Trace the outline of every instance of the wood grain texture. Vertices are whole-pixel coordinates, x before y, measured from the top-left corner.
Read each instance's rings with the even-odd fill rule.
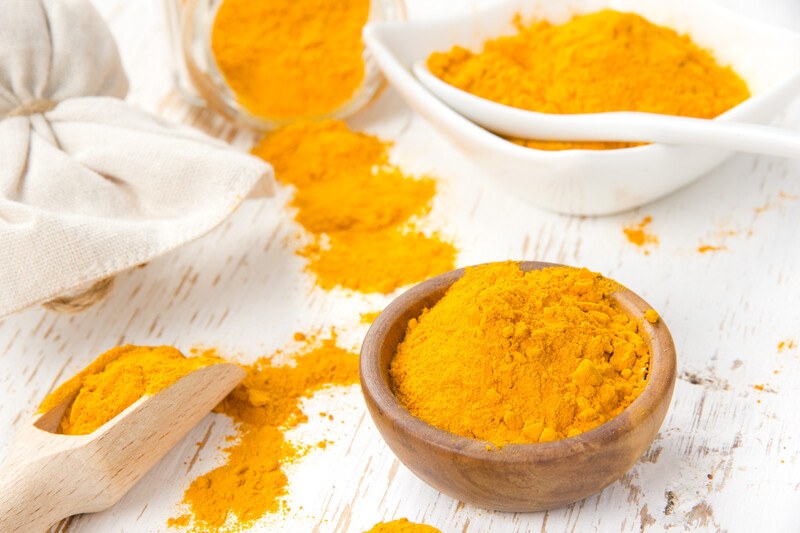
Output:
[[[678,379],[669,415],[651,448],[626,476],[596,495],[555,511],[519,514],[487,511],[460,503],[421,482],[393,456],[369,419],[358,387],[321,392],[304,404],[308,412],[326,411],[335,419],[317,417],[287,434],[294,443],[313,444],[324,438],[334,442],[325,450],[315,450],[288,469],[291,514],[265,517],[255,531],[361,532],[379,521],[402,517],[434,525],[446,532],[519,531],[795,531],[800,523],[800,413],[797,409],[800,350],[777,351],[779,341],[800,338],[800,278],[795,274],[800,258],[800,162],[739,154],[689,187],[637,211],[606,218],[569,218],[537,210],[500,190],[489,176],[474,169],[462,154],[414,116],[391,90],[353,121],[353,125],[394,140],[393,158],[409,171],[436,175],[442,180],[431,222],[457,241],[460,266],[496,260],[527,259],[586,266],[617,279],[654,305],[671,329],[678,354]],[[206,344],[248,362],[289,342],[293,332],[341,327],[340,343],[356,349],[367,328],[359,324],[359,313],[381,309],[391,298],[317,291],[294,252],[303,238],[285,205],[289,192],[282,188],[273,199],[248,201],[214,232],[178,251],[118,277],[115,289],[102,305],[83,314],[66,317],[35,308],[0,322],[0,458],[8,454],[14,429],[25,424],[44,395],[107,348],[124,342],[173,344],[181,349]],[[187,107],[173,92],[161,6],[157,0],[96,0],[97,7],[112,26],[131,80],[130,101],[169,119],[186,122],[246,149],[255,137],[208,112]],[[112,509],[63,522],[58,531],[111,533],[164,531],[166,518],[175,514],[187,483],[222,460],[218,449],[232,430],[228,418],[210,414]],[[800,32],[800,5],[794,0],[724,0],[724,5]],[[626,241],[621,227],[646,215],[654,217],[650,228],[661,240],[647,255]],[[474,9],[477,2],[407,0],[410,18]],[[782,118],[783,125],[800,129],[800,106],[797,102]],[[701,254],[696,249],[705,244],[725,247],[717,252]]]
[[[647,384],[641,395],[620,414],[598,427],[569,439],[539,444],[510,444],[487,451],[488,442],[456,435],[428,424],[412,415],[395,396],[391,389],[389,371],[398,346],[405,337],[409,321],[435,305],[464,273],[464,269],[458,269],[430,279],[410,289],[385,308],[367,333],[361,350],[360,371],[362,391],[372,419],[387,444],[408,468],[438,490],[460,501],[491,510],[528,512],[556,509],[593,495],[621,477],[633,466],[650,446],[664,419],[671,399],[676,379],[676,357],[674,343],[663,320],[643,324],[652,348]],[[640,319],[651,306],[627,289],[621,288],[613,294],[623,311]],[[526,272],[559,265],[539,262],[521,262],[520,269]]]
[[[23,533],[44,531],[59,520],[81,513],[102,511],[112,506],[180,440],[242,381],[246,374],[242,368],[232,363],[214,364],[194,370],[157,394],[141,398],[97,430],[85,435],[65,435],[56,433],[65,412],[77,394],[77,390],[47,412],[39,413],[18,431],[10,456],[0,472],[0,532]]]

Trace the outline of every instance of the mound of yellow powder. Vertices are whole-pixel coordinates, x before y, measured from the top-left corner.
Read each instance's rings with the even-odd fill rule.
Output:
[[[411,322],[390,366],[391,385],[401,403],[422,420],[453,433],[490,442],[494,444],[545,442],[581,434],[613,418],[632,402],[645,387],[650,354],[649,340],[640,322],[626,315],[611,296],[618,287],[617,283],[584,269],[559,267],[524,273],[516,263],[506,262],[469,268],[438,303]]]
[[[334,112],[352,97],[363,81],[365,70],[361,32],[369,16],[370,0],[340,0],[333,2],[322,0],[224,0],[219,9],[212,28],[211,47],[218,67],[240,103],[255,115],[275,119],[292,119],[324,115]]]
[[[358,380],[358,356],[336,346],[334,338],[319,343],[314,338],[298,335],[295,339],[306,343],[293,357],[292,366],[275,365],[270,357],[265,357],[246,367],[247,377],[215,410],[232,418],[236,426],[236,435],[224,450],[225,458],[223,465],[194,480],[186,491],[183,500],[186,512],[169,520],[168,525],[198,533],[207,531],[238,532],[251,526],[260,518],[283,509],[282,496],[286,495],[288,481],[282,467],[302,456],[306,451],[286,441],[284,431],[306,421],[307,417],[300,408],[300,402],[326,386],[355,384]],[[325,449],[327,440],[317,446]]]
[[[687,36],[654,24],[636,14],[605,10],[577,17],[564,24],[554,25],[544,21],[526,25],[516,19],[517,33],[487,41],[477,54],[458,45],[448,52],[434,53],[428,58],[428,66],[433,74],[450,84],[483,98],[522,109],[557,114],[638,111],[705,118],[713,118],[747,99],[750,94],[745,82],[730,68],[719,65],[708,51],[701,49]],[[515,141],[530,147],[548,150],[578,148],[591,149],[632,147],[635,143],[615,143],[539,141]]]
[[[297,123],[266,136],[252,152],[271,163],[280,182],[296,187],[292,204],[297,210],[296,219],[313,237],[313,241],[299,252],[309,260],[308,269],[315,274],[317,283],[324,289],[341,287],[358,291],[386,293],[452,269],[456,252],[455,248],[436,234],[428,235],[416,228],[418,222],[430,211],[432,199],[436,191],[436,182],[430,177],[416,178],[405,174],[388,160],[388,145],[376,137],[352,131],[341,121]]]
[[[177,349],[167,346],[150,347],[126,345],[113,348],[100,356],[82,371],[71,378],[46,397],[38,410],[45,413],[71,396],[76,395],[67,408],[59,425],[58,432],[67,435],[82,435],[91,433],[119,414],[143,396],[156,394],[198,368],[222,362],[218,357],[197,357],[187,358]]]
[[[442,533],[440,530],[432,526],[410,522],[408,519],[403,518],[387,522],[378,523],[369,530],[363,533]]]

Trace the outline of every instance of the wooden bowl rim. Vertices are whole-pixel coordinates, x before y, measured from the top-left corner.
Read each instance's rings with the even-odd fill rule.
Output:
[[[460,268],[429,279],[411,288],[392,301],[380,314],[368,331],[362,346],[360,362],[360,377],[362,392],[392,424],[402,432],[413,436],[442,451],[490,463],[544,463],[598,450],[630,432],[656,410],[665,395],[671,396],[676,376],[676,353],[671,335],[662,317],[654,325],[644,319],[644,313],[652,307],[638,295],[623,286],[612,295],[629,315],[639,318],[650,338],[651,356],[647,385],[639,396],[617,416],[593,429],[573,437],[545,443],[509,444],[496,448],[491,442],[458,435],[432,425],[415,416],[403,406],[388,386],[388,377],[384,380],[380,362],[381,349],[384,339],[378,335],[380,331],[388,331],[391,326],[409,307],[437,290],[446,290],[464,274],[465,268]],[[533,261],[517,261],[521,269],[527,271],[568,265]]]

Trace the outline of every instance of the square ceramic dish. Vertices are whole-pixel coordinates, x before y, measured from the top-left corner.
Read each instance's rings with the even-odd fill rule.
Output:
[[[700,46],[710,50],[722,65],[730,64],[748,83],[752,97],[714,120],[768,124],[800,93],[800,35],[746,18],[703,0],[512,0],[462,18],[433,21],[379,22],[366,25],[363,38],[380,68],[410,106],[456,144],[488,174],[513,194],[543,208],[574,215],[603,215],[634,208],[664,196],[694,181],[732,155],[728,150],[685,145],[654,144],[615,150],[589,150],[543,151],[515,145],[467,120],[438,99],[420,84],[411,71],[413,64],[434,51],[449,50],[455,43],[477,51],[487,39],[515,32],[511,21],[518,12],[524,20],[545,19],[555,23],[567,22],[572,16],[608,8],[637,13],[651,21],[689,35]]]

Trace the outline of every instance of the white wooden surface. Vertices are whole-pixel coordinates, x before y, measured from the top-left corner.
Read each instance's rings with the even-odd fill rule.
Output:
[[[362,531],[379,521],[403,517],[433,525],[445,531],[647,531],[694,529],[718,531],[797,531],[800,527],[800,390],[800,349],[777,351],[779,341],[800,337],[800,161],[739,155],[679,193],[634,212],[606,218],[570,218],[543,212],[518,202],[472,168],[464,157],[408,110],[391,90],[352,123],[396,141],[394,155],[407,169],[439,175],[442,183],[433,218],[460,247],[459,266],[514,257],[588,266],[615,278],[645,297],[665,317],[678,347],[680,377],[669,416],[651,450],[628,475],[599,494],[563,509],[533,514],[496,513],[465,506],[431,489],[400,465],[381,440],[366,413],[357,387],[322,392],[307,402],[308,413],[333,412],[334,422],[317,417],[289,434],[298,443],[316,443],[322,435],[335,443],[324,450],[316,450],[289,469],[291,514],[265,517],[256,531]],[[22,425],[45,394],[108,347],[122,343],[216,346],[246,362],[288,343],[293,332],[338,326],[342,344],[356,349],[366,327],[359,325],[359,313],[381,308],[390,298],[315,290],[293,251],[298,230],[285,206],[287,192],[282,189],[274,199],[249,201],[224,224],[201,240],[122,277],[106,302],[85,314],[69,317],[33,309],[0,322],[0,457],[7,455],[14,429]],[[196,125],[246,150],[253,138],[205,112],[189,109],[172,90],[161,3],[157,0],[95,0],[116,35],[131,82],[131,101],[171,119]],[[231,423],[223,417],[211,414],[119,503],[107,512],[73,519],[59,528],[73,532],[163,531],[190,480],[213,466]],[[800,32],[800,4],[795,0],[726,0],[726,6]],[[647,255],[626,241],[620,228],[649,214],[661,243]],[[474,0],[407,0],[411,18],[474,9]],[[783,117],[784,125],[800,128],[800,102]],[[724,251],[700,255],[700,244],[723,245]]]

